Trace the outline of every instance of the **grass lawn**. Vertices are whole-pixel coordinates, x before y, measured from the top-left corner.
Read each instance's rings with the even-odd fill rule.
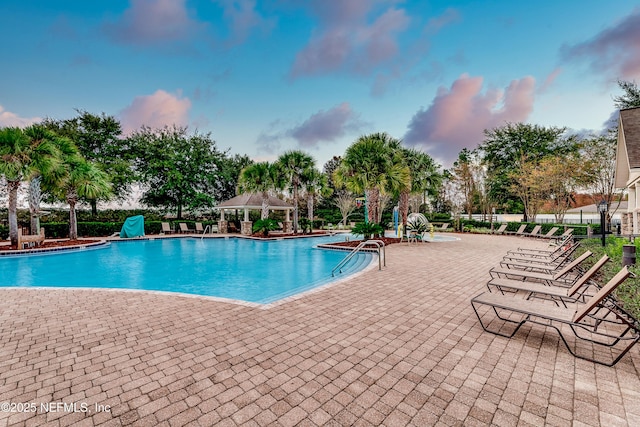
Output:
[[[603,248],[601,239],[595,238],[582,240],[579,248],[577,252],[578,256],[588,250],[595,254],[584,263],[589,267],[605,254],[609,256],[611,260],[599,271],[597,278],[598,282],[603,285],[615,275],[622,268],[623,245],[631,244],[627,238],[609,237],[606,240],[606,246]],[[628,267],[630,271],[637,275],[637,277],[630,277],[617,288],[616,293],[617,298],[622,302],[625,309],[636,318],[640,320],[640,264]],[[636,239],[635,243],[636,249],[636,253],[640,256],[640,239]]]

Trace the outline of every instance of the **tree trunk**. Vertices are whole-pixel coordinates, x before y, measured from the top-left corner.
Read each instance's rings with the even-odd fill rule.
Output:
[[[39,208],[41,200],[41,176],[37,176],[30,181],[29,186],[29,206],[31,218],[30,225],[31,234],[35,235],[39,234],[39,220],[40,210]]]
[[[294,206],[293,219],[293,230],[294,234],[297,234],[298,230],[298,188],[297,183],[294,182],[293,189]]]
[[[399,204],[399,211],[400,211],[403,228],[404,231],[406,229],[407,221],[409,206],[409,193],[405,191],[404,191],[400,193]]]
[[[78,238],[77,227],[76,208],[75,208],[77,201],[77,197],[74,192],[70,192],[67,196],[67,201],[69,205],[70,209],[69,226],[69,240],[75,240]]]
[[[379,190],[375,188],[371,189],[365,190],[366,196],[366,201],[368,213],[368,221],[371,223],[378,223],[379,195]]]
[[[268,199],[269,197],[267,192],[263,192],[262,195],[261,217],[262,220],[267,219],[269,214],[269,210]]]
[[[177,218],[178,219],[182,219],[182,207],[181,203],[178,203]]]
[[[311,222],[311,228],[313,231],[313,227],[314,207],[314,197],[311,193],[308,197],[307,205],[308,211],[308,217]]]
[[[7,186],[9,198],[8,209],[9,234],[11,242],[11,245],[17,248],[18,240],[18,233],[17,210],[17,201],[18,191],[20,184],[20,180],[16,181],[7,181]]]
[[[91,201],[90,199],[91,209],[91,214],[94,219],[97,215],[97,200],[93,199]]]

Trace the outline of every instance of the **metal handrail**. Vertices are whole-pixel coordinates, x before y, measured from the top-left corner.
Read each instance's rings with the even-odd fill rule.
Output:
[[[209,223],[204,229],[202,234],[201,236],[201,240],[203,239],[207,231],[211,226]]]
[[[333,278],[335,275],[335,271],[337,270],[342,274],[342,268],[362,249],[366,246],[370,244],[376,246],[376,250],[378,254],[379,270],[383,270],[382,269],[383,264],[386,268],[386,258],[385,243],[380,240],[368,240],[362,242],[355,248],[342,260],[333,268],[331,273]]]

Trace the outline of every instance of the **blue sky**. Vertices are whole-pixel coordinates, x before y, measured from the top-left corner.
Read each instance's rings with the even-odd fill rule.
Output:
[[[318,0],[176,0],[44,1],[3,0],[0,15],[0,126],[24,126],[48,116],[59,120],[76,116],[75,109],[117,116],[127,133],[145,125],[155,127],[176,124],[211,133],[220,148],[261,160],[272,160],[288,149],[303,149],[316,158],[319,168],[334,155],[340,155],[361,134],[384,131],[428,153],[448,167],[463,147],[475,148],[482,140],[483,130],[514,122],[567,127],[576,131],[600,131],[614,111],[612,97],[619,94],[617,79],[640,81],[640,5],[631,1],[572,0],[527,2],[507,0],[481,1]]]

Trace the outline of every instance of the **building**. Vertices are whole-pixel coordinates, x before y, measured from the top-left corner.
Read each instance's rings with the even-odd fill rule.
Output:
[[[620,111],[618,126],[618,139],[616,155],[615,187],[618,189],[627,189],[628,193],[628,205],[626,210],[621,216],[622,234],[640,234],[639,214],[640,210],[640,107],[635,108],[625,109]]]

